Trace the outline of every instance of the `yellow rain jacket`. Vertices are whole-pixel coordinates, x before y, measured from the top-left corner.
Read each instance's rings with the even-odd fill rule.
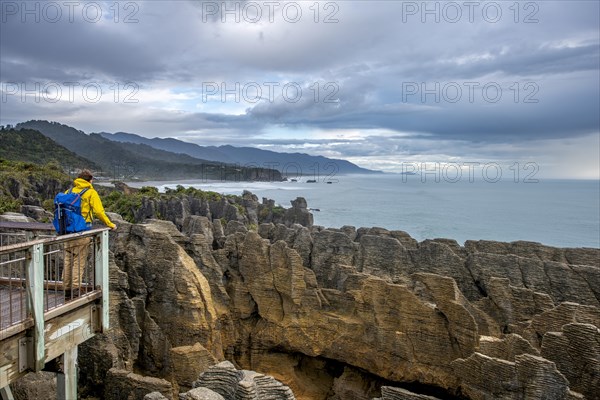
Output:
[[[81,212],[88,223],[92,222],[95,216],[99,218],[102,223],[111,228],[115,228],[116,224],[112,223],[106,214],[100,198],[97,192],[93,187],[91,183],[81,178],[74,179],[73,193],[78,193],[87,188],[88,189],[81,197]]]

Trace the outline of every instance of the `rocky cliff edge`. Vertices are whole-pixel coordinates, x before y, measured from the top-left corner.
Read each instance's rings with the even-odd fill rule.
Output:
[[[401,399],[416,398],[513,399],[597,399],[600,385],[600,251],[596,249],[560,249],[527,242],[503,243],[471,240],[462,246],[452,240],[427,240],[419,243],[404,232],[373,228],[326,229],[314,226],[262,224],[252,231],[234,220],[225,226],[204,216],[190,215],[183,220],[179,231],[173,223],[153,219],[141,224],[121,223],[111,239],[111,330],[80,347],[81,384],[90,393],[99,393],[106,399],[141,399],[150,392],[169,398],[192,396],[201,376],[223,360],[228,360],[233,371],[250,370],[273,377],[288,386],[297,399]],[[209,389],[223,398],[287,398],[227,393],[248,378],[258,390],[254,380],[229,371],[224,376],[236,375],[235,385],[223,383],[229,389]]]

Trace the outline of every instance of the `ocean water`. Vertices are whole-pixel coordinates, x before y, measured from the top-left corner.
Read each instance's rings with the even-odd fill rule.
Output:
[[[454,183],[444,181],[436,182],[433,178],[424,183],[419,176],[385,174],[381,175],[337,175],[331,184],[320,178],[317,183],[297,182],[224,182],[196,181],[131,183],[132,186],[157,186],[162,192],[167,187],[173,188],[178,184],[226,194],[241,194],[243,190],[249,190],[261,198],[266,197],[285,207],[290,207],[290,201],[300,196],[305,198],[313,212],[315,224],[330,227],[349,225],[360,227],[378,227],[405,231],[418,240],[437,238],[455,239],[462,245],[466,240],[531,241],[559,247],[600,247],[600,182],[579,180],[539,180],[536,184],[503,180],[496,182],[462,180]]]

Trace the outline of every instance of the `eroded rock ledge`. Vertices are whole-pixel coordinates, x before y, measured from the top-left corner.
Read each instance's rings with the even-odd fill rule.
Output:
[[[152,220],[142,224],[121,224],[111,243],[111,313],[112,331],[80,349],[81,379],[88,389],[101,390],[107,399],[144,397],[109,396],[101,381],[111,368],[164,380],[163,395],[189,394],[203,372],[226,359],[233,371],[250,370],[271,376],[290,388],[297,399],[391,399],[460,398],[477,399],[596,398],[600,380],[600,282],[599,249],[559,249],[528,242],[502,243],[470,240],[463,247],[451,240],[429,240],[419,243],[404,232],[348,227],[336,230],[298,225],[262,224],[254,231],[233,220],[225,227],[202,216],[187,216],[179,230],[170,222]],[[247,379],[240,376],[224,391],[208,388],[224,398],[239,398],[228,392]]]
[[[110,399],[178,398],[284,399],[420,399],[443,398],[480,399],[596,399],[600,379],[600,249],[560,249],[527,242],[502,243],[487,241],[467,241],[463,247],[451,240],[439,239],[418,242],[404,232],[373,228],[323,229],[306,220],[304,225],[263,223],[250,229],[244,220],[232,219],[224,226],[221,219],[182,214],[176,223],[154,220],[139,224],[120,223],[118,231],[111,234],[111,331],[79,347],[81,395]],[[306,217],[306,203],[295,205],[298,220]],[[234,377],[231,382],[209,378],[225,374]],[[264,387],[281,391],[267,396]]]

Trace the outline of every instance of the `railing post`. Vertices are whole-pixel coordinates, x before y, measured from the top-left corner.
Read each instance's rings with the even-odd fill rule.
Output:
[[[0,399],[5,400],[14,400],[14,397],[11,390],[9,386],[7,384],[7,386],[0,389]]]
[[[65,350],[64,354],[62,356],[62,372],[57,373],[57,400],[72,400],[77,399],[77,365],[78,347],[75,345]]]
[[[100,286],[102,291],[101,306],[101,326],[102,332],[106,332],[109,328],[109,266],[108,268],[109,260],[109,235],[108,230],[104,230],[98,235],[99,242],[96,247],[95,262],[95,276],[96,284]]]
[[[27,306],[33,317],[34,321],[33,333],[34,347],[33,345],[34,357],[34,364],[33,369],[37,372],[43,370],[45,363],[45,349],[44,326],[44,302],[43,279],[44,268],[43,263],[43,244],[39,243],[34,245],[30,249],[30,256],[27,261],[27,279],[28,301]]]

